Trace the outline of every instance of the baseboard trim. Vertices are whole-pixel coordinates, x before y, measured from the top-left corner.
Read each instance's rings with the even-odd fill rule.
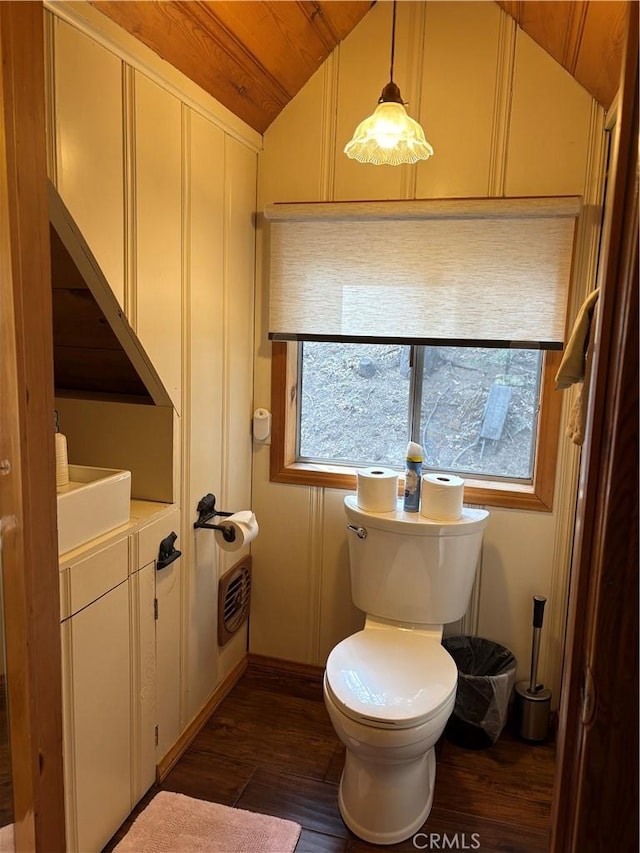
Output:
[[[309,677],[317,680],[322,681],[324,674],[324,667],[316,665],[287,660],[253,653],[248,653],[248,665],[280,671],[285,673]]]
[[[181,757],[212,714],[226,697],[245,672],[248,666],[248,655],[245,655],[238,664],[215,690],[200,711],[182,733],[176,742],[158,764],[156,768],[156,780],[159,784],[164,780],[174,765]]]

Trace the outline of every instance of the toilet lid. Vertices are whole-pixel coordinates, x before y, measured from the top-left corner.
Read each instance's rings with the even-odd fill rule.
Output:
[[[326,681],[331,697],[346,715],[361,722],[388,727],[406,728],[421,724],[437,714],[457,688],[457,668],[453,659],[436,639],[407,630],[397,629],[367,629],[350,636],[336,646],[329,655],[326,667]]]

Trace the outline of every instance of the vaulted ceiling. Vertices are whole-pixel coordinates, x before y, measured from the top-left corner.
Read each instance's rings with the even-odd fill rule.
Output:
[[[624,40],[628,2],[617,0],[573,0],[567,2],[539,2],[535,0],[498,0],[498,5],[514,18],[520,27],[570,73],[603,107],[609,108],[618,88]]]
[[[297,93],[338,44],[356,26],[373,5],[372,0],[224,0],[179,2],[172,0],[162,2],[97,0],[91,4],[156,52],[261,134]],[[519,26],[582,84],[601,105],[608,109],[617,91],[628,2],[621,0],[571,0],[555,2],[544,0],[498,0],[498,5],[516,20]]]

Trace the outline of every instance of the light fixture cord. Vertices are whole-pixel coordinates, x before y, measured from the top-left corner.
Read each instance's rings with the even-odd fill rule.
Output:
[[[391,51],[390,74],[390,81],[393,82],[394,55],[395,51],[395,39],[396,17],[396,4],[397,0],[393,0],[392,25]]]

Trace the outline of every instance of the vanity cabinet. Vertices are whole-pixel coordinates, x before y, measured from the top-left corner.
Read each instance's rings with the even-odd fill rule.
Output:
[[[88,558],[73,564],[64,572],[67,585],[69,614],[62,624],[64,742],[67,845],[69,850],[85,852],[102,849],[113,833],[130,812],[132,800],[130,765],[132,741],[131,728],[132,703],[131,680],[131,631],[129,615],[128,543],[124,537]]]
[[[180,513],[177,507],[162,509],[141,522],[133,519],[129,529],[114,536],[107,535],[61,558],[60,571],[64,736],[65,791],[68,851],[91,853],[102,849],[155,780],[156,765],[180,735],[180,587],[181,557],[174,558],[164,569],[157,570],[160,541],[180,527]]]

